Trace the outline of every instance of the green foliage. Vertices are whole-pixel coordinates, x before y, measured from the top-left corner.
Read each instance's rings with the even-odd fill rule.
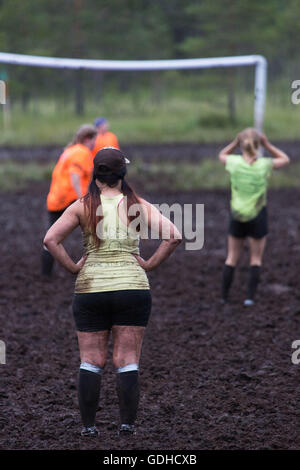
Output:
[[[111,130],[117,134],[121,145],[131,143],[186,142],[223,142],[231,140],[240,130],[253,124],[253,95],[242,91],[237,93],[237,117],[234,123],[228,117],[225,92],[219,89],[217,95],[202,86],[192,92],[188,81],[185,88],[169,88],[158,103],[154,101],[150,90],[143,90],[125,93],[109,92],[103,97],[101,106],[91,99],[87,99],[85,116],[76,116],[70,103],[45,99],[40,99],[30,104],[25,112],[19,104],[15,104],[12,109],[10,123],[0,135],[0,145],[21,145],[58,144],[64,146],[70,141],[78,127],[84,122],[93,122],[96,116],[105,115],[109,121]],[[289,93],[280,94],[276,87],[274,91],[270,90],[266,108],[265,131],[270,139],[299,139],[299,106],[291,105]],[[3,115],[0,114],[0,128],[3,128]]]
[[[181,48],[185,53],[200,56],[216,56],[237,55],[259,53],[269,55],[271,50],[275,54],[274,45],[274,41],[278,40],[278,19],[282,11],[282,4],[275,0],[269,0],[265,3],[260,0],[220,0],[213,2],[210,0],[203,0],[200,2],[193,2],[186,5],[185,12],[189,17],[191,24],[191,29],[182,43]]]
[[[0,192],[13,191],[22,189],[27,187],[30,183],[35,182],[42,181],[46,181],[50,180],[54,164],[40,165],[36,163],[5,162],[0,162]]]
[[[0,2],[0,51],[51,56],[102,59],[160,59],[220,56],[246,54],[264,54],[269,62],[269,97],[266,126],[272,135],[296,136],[295,108],[288,111],[291,81],[299,78],[298,45],[300,38],[298,23],[300,4],[298,0],[267,0],[226,0],[191,2],[184,0],[32,0]],[[63,144],[83,120],[93,120],[96,115],[107,115],[123,141],[188,140],[226,139],[239,128],[252,123],[253,87],[253,70],[241,74],[232,68],[215,73],[210,71],[155,72],[151,73],[82,71],[81,78],[78,71],[42,69],[18,66],[0,66],[0,73],[8,73],[8,87],[12,110],[12,126],[0,138],[1,143],[26,143],[57,142]],[[83,115],[74,117],[74,109]]]
[[[232,122],[228,115],[221,114],[216,112],[211,112],[204,115],[199,118],[199,126],[203,127],[207,129],[221,129],[232,128]]]

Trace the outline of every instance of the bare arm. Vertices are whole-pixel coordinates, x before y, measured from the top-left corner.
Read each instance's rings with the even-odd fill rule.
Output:
[[[141,199],[142,208],[148,224],[149,229],[159,234],[159,235],[163,240],[152,256],[146,261],[140,257],[136,256],[141,266],[147,271],[153,270],[168,258],[180,243],[182,240],[182,236],[174,224],[170,220],[163,216],[157,208],[145,200]]]
[[[278,148],[270,143],[266,136],[263,133],[261,136],[261,144],[270,152],[274,159],[273,161],[273,165],[274,169],[276,169],[282,167],[286,165],[290,162],[290,159],[285,152],[282,151]]]
[[[70,258],[62,244],[63,240],[79,225],[79,206],[80,202],[77,201],[66,209],[62,215],[50,228],[47,232],[43,241],[44,245],[56,260],[68,271],[74,274],[78,273],[84,264],[86,257],[85,255],[79,260],[77,264]]]
[[[231,154],[239,144],[238,138],[235,138],[231,143],[221,150],[218,156],[219,160],[225,165],[226,165],[227,156]]]
[[[78,197],[79,198],[83,197],[82,196],[80,180],[80,176],[76,173],[71,173],[70,175],[72,184],[75,191]]]

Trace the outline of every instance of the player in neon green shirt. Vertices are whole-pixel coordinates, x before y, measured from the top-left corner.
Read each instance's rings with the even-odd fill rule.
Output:
[[[248,238],[250,250],[250,262],[248,288],[248,296],[244,303],[246,307],[254,304],[254,297],[259,280],[262,258],[265,247],[268,230],[267,219],[267,191],[268,181],[273,168],[277,169],[289,163],[289,158],[286,154],[270,143],[265,135],[258,133],[254,128],[247,128],[239,134],[234,140],[219,153],[219,158],[231,176],[231,214],[228,239],[228,252],[223,272],[222,293],[222,303],[227,302],[229,290],[232,283],[235,269],[241,254],[245,238]],[[260,145],[266,148],[273,158],[263,157],[259,158],[258,153]],[[231,153],[239,146],[243,155],[235,155]]]

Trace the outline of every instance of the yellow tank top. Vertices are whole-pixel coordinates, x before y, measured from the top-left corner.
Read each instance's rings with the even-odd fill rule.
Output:
[[[133,255],[133,253],[139,255],[139,237],[124,224],[120,218],[118,212],[118,208],[119,204],[123,198],[123,193],[114,197],[108,197],[101,195],[101,203],[103,216],[102,227],[103,238],[100,241],[100,247],[96,246],[90,232],[85,230],[83,233],[83,241],[88,257],[83,267],[78,274],[75,285],[75,293],[87,293],[135,289],[150,289],[146,273]]]

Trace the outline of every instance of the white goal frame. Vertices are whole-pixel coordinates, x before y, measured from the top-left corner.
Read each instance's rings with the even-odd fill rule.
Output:
[[[55,68],[81,69],[115,71],[141,71],[183,69],[190,69],[251,66],[255,66],[254,105],[254,126],[257,130],[262,131],[264,119],[266,95],[267,75],[267,61],[264,56],[258,55],[251,55],[215,58],[203,58],[172,60],[148,60],[144,61],[130,60],[93,60],[36,56],[8,53],[0,53],[0,63],[40,67]]]

